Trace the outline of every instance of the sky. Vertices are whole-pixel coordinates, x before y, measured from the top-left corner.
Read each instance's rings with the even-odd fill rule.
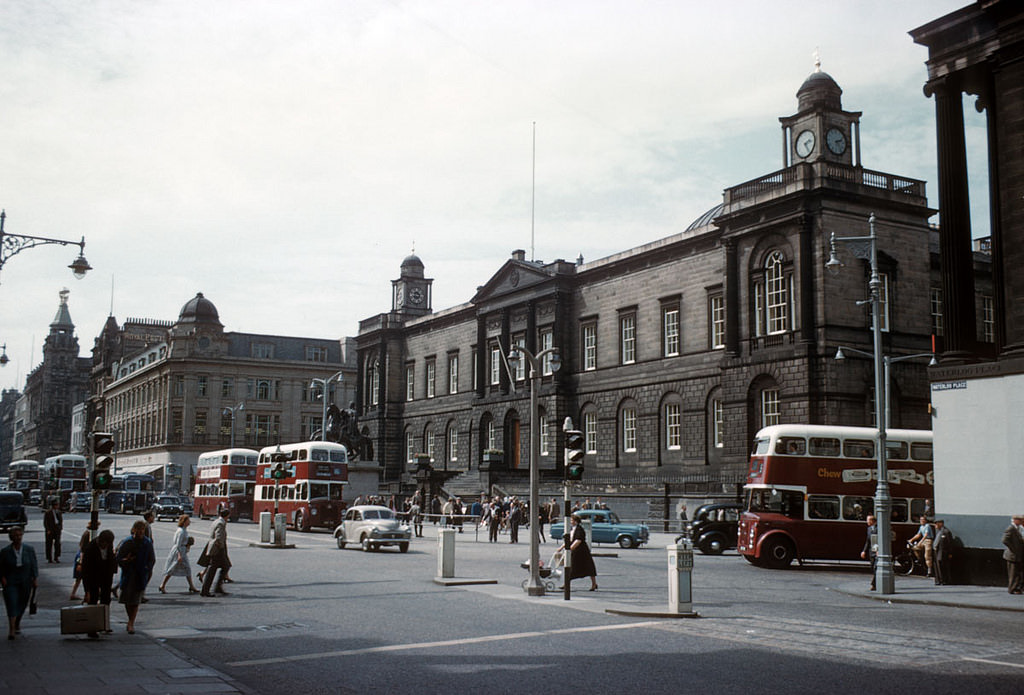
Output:
[[[843,109],[862,112],[861,137],[864,167],[927,181],[929,204],[937,206],[934,101],[923,96],[927,53],[906,32],[968,4],[968,0],[740,1],[478,0],[6,0],[0,4],[0,201],[7,233],[86,241],[85,254],[94,269],[80,281],[67,269],[79,246],[42,245],[10,256],[0,272],[0,339],[10,360],[0,371],[0,388],[23,388],[26,376],[41,362],[41,349],[65,287],[83,358],[108,317],[172,320],[198,291],[214,302],[227,331],[340,339],[357,334],[359,320],[388,311],[401,260],[414,250],[434,283],[434,311],[467,302],[517,248],[536,260],[599,258],[676,233],[722,200],[723,189],[783,168],[780,118],[797,112],[796,91],[814,69],[815,56],[843,90]],[[983,174],[972,158],[972,223],[985,225]],[[967,103],[969,154],[984,146],[983,118]]]

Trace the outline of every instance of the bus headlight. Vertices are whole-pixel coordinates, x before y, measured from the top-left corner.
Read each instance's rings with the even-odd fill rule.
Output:
[[[318,514],[318,511],[316,507],[310,509],[311,515],[313,515],[314,516]]]

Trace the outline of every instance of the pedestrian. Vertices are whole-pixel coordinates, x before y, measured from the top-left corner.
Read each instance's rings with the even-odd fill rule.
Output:
[[[220,512],[219,518],[212,524],[208,542],[203,552],[207,559],[208,563],[202,585],[201,595],[205,597],[211,597],[215,595],[210,590],[214,583],[215,574],[217,579],[214,591],[221,595],[228,595],[222,586],[226,573],[231,566],[227,550],[227,518],[230,512],[225,509]]]
[[[8,640],[14,640],[16,634],[20,634],[21,619],[30,601],[30,597],[37,587],[38,565],[33,547],[22,542],[24,530],[20,526],[9,529],[8,535],[11,543],[0,551],[0,585],[3,589],[4,601],[9,623]]]
[[[82,556],[85,549],[91,541],[91,535],[89,531],[85,531],[80,539],[79,549],[75,557],[73,565],[73,575],[74,583],[69,598],[72,601],[79,599],[77,592],[82,580]]]
[[[942,518],[934,521],[935,531],[935,536],[932,547],[934,556],[934,580],[936,585],[946,585],[951,583],[951,564],[954,542],[953,533],[945,527]]]
[[[538,511],[537,516],[538,530],[540,542],[546,542],[544,531],[544,526],[547,521],[547,509],[545,504],[538,504]]]
[[[146,536],[147,523],[143,520],[138,520],[131,526],[131,535],[122,541],[117,556],[117,562],[122,571],[119,589],[119,602],[125,606],[128,619],[127,630],[128,634],[134,634],[135,621],[148,583],[155,565],[155,555],[152,543]]]
[[[1006,562],[1008,575],[1008,592],[1012,594],[1022,594],[1024,590],[1024,535],[1024,515],[1013,515],[1011,519],[1011,525],[1003,532],[1002,543],[1006,548],[1003,553],[1003,558]]]
[[[166,593],[166,584],[171,576],[184,576],[187,581],[190,594],[200,592],[193,584],[190,563],[188,557],[188,552],[195,540],[189,534],[187,530],[190,524],[190,517],[184,514],[179,517],[173,542],[165,562],[164,576],[159,588],[160,593]]]
[[[688,521],[687,504],[681,504],[679,515],[680,522],[684,522]]]
[[[459,533],[463,533],[463,517],[465,509],[460,497],[455,497],[452,508],[453,514],[453,523]]]
[[[933,559],[934,553],[933,546],[935,534],[935,530],[929,522],[927,516],[921,515],[919,518],[920,525],[916,534],[908,540],[908,547],[911,547],[914,553],[919,560],[924,559],[927,569],[927,576],[933,576]]]
[[[522,508],[520,502],[517,500],[514,501],[510,510],[508,521],[509,523],[510,543],[518,543],[518,532],[520,524],[522,520]]]
[[[580,517],[574,513],[571,518],[571,531],[565,537],[562,548],[567,548],[571,554],[571,575],[568,580],[586,577],[590,577],[591,583],[590,591],[595,591],[599,588],[596,579],[597,572],[592,555],[586,541],[586,533],[582,526]]]
[[[45,512],[43,520],[45,533],[45,552],[48,563],[60,563],[59,559],[61,551],[61,538],[63,527],[63,520],[62,513],[59,507],[59,500],[55,498],[51,500],[50,509]]]
[[[415,497],[409,510],[409,514],[413,524],[414,532],[416,537],[423,537],[423,517],[422,510],[418,501]]]
[[[871,576],[870,591],[876,591],[876,581],[875,570],[877,558],[877,532],[876,517],[869,514],[866,519],[866,540],[862,551],[860,555],[862,559],[866,559],[870,560],[871,566]]]
[[[96,539],[90,542],[83,552],[82,565],[83,585],[86,603],[93,605],[100,604],[109,605],[111,601],[113,577],[118,571],[117,554],[114,547],[115,537],[113,531],[105,530],[99,533]]]
[[[444,504],[442,510],[444,516],[442,526],[445,528],[452,524],[452,517],[454,506],[454,502],[453,498],[449,497]]]
[[[497,542],[502,520],[502,514],[500,505],[496,500],[492,500],[490,507],[490,515],[488,520],[489,538],[489,542]]]

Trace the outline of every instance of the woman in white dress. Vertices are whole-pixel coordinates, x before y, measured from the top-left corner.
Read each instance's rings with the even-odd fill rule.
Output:
[[[175,534],[172,546],[166,559],[163,580],[159,587],[160,593],[166,593],[165,588],[170,576],[185,576],[189,586],[189,593],[198,593],[198,589],[194,586],[191,576],[191,568],[188,556],[188,551],[194,542],[193,538],[188,534],[187,529],[190,524],[190,517],[183,515],[178,519],[178,528]]]

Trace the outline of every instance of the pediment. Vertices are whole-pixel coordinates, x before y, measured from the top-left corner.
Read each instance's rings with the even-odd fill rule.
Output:
[[[480,287],[471,301],[475,304],[488,301],[504,295],[520,292],[530,287],[550,282],[553,276],[546,270],[528,262],[510,259],[493,275],[489,281]]]

